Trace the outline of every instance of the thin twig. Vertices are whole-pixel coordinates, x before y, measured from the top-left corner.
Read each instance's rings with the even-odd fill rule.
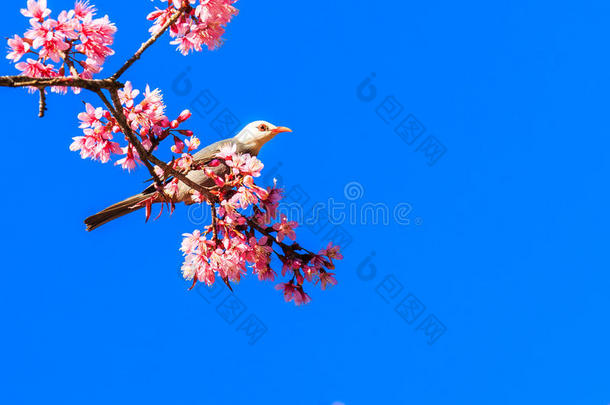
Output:
[[[265,228],[261,226],[253,220],[247,218],[247,221],[250,226],[262,234],[272,239],[274,243],[281,247],[285,254],[289,251],[300,250],[304,251],[308,254],[314,255],[314,253],[310,251],[295,243],[291,245],[288,245],[282,242],[277,241],[277,239],[273,236],[272,232],[277,232],[271,228]]]
[[[46,109],[47,111],[46,102],[46,96],[45,89],[43,88],[39,88],[39,113],[38,117],[43,119]]]
[[[111,79],[116,80],[132,65],[140,58],[142,54],[162,36],[168,28],[178,20],[187,9],[183,7],[174,14],[162,27],[159,32],[158,32],[141,45],[139,49],[135,53],[116,73],[111,76]]]
[[[214,240],[217,244],[219,242],[218,238],[217,227],[217,216],[216,207],[214,202],[213,202],[209,205],[211,206],[212,220],[212,228]]]

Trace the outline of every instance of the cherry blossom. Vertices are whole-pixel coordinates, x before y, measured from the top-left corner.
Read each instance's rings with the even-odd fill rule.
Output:
[[[321,283],[321,287],[324,291],[330,283],[330,285],[336,285],[337,283],[336,279],[334,277],[334,273],[322,272],[321,271],[319,278],[319,279]]]
[[[143,93],[134,88],[131,82],[126,82],[124,88],[118,91],[119,99],[123,107],[123,112],[131,129],[148,150],[171,134],[182,147],[187,143],[189,152],[193,151],[199,147],[199,139],[193,136],[183,141],[178,137],[185,133],[193,133],[190,131],[171,128],[171,122],[165,114],[166,107],[160,89],[151,90],[148,85]],[[73,138],[74,142],[70,145],[70,150],[80,152],[82,158],[90,158],[105,163],[111,160],[113,155],[125,155],[114,163],[129,171],[133,171],[141,160],[137,152],[124,136],[113,140],[117,133],[122,134],[119,124],[110,112],[101,107],[96,107],[86,102],[84,112],[77,115],[84,135]],[[190,112],[184,109],[177,119],[180,125],[190,118]],[[190,164],[183,158],[176,160],[175,167],[182,166],[185,170]],[[27,69],[34,70],[43,68],[36,63],[32,66],[27,65]],[[141,95],[143,99],[136,104],[136,98]],[[124,146],[119,145],[118,141],[126,141]],[[183,152],[176,150],[173,145],[171,150],[177,153]],[[170,185],[169,190],[173,191],[175,185]]]
[[[16,34],[13,39],[8,38],[8,44],[11,51],[8,53],[7,58],[17,63],[21,58],[23,56],[29,51],[31,46],[29,42],[25,41]]]
[[[335,268],[332,259],[340,259],[339,247],[330,243],[316,255],[302,248],[297,244],[288,245],[282,242],[286,239],[296,240],[294,229],[298,224],[283,215],[278,222],[270,226],[258,226],[261,222],[256,219],[265,215],[269,224],[276,217],[275,212],[282,197],[282,191],[275,182],[272,188],[264,189],[256,185],[252,175],[253,171],[259,174],[263,166],[257,158],[246,154],[238,154],[234,144],[229,143],[222,146],[216,156],[218,161],[223,161],[227,169],[219,174],[203,167],[207,174],[215,180],[216,186],[209,191],[221,204],[214,213],[217,219],[203,230],[184,235],[181,250],[185,256],[182,268],[184,278],[192,281],[194,286],[198,281],[211,285],[219,279],[226,283],[237,282],[250,271],[261,281],[274,281],[278,274],[272,269],[274,253],[282,266],[281,277],[288,277],[289,281],[280,283],[275,287],[283,292],[285,300],[299,305],[308,304],[312,300],[304,290],[304,283],[320,284],[322,290],[337,283],[333,273],[326,271]],[[210,201],[199,194],[196,201]]]
[[[27,0],[27,9],[21,9],[21,12],[24,16],[32,18],[35,22],[36,20],[41,21],[51,13],[51,10],[47,8],[47,0],[41,0],[37,1],[35,0]]]
[[[34,59],[28,58],[26,62],[20,62],[16,64],[16,68],[20,70],[24,75],[32,77],[53,77],[56,75],[53,64],[44,64]]]
[[[225,31],[225,27],[239,11],[232,5],[238,0],[191,0],[187,1],[173,0],[160,0],[168,4],[164,10],[158,9],[148,15],[147,19],[155,22],[149,31],[154,35],[159,32],[178,10],[183,8],[184,12],[170,28],[170,36],[175,39],[170,43],[178,46],[177,48],[182,54],[186,55],[192,51],[201,51],[204,46],[211,50],[219,47],[222,43],[222,37]]]
[[[122,168],[127,170],[130,172],[135,169],[137,164],[140,160],[137,151],[130,145],[121,149],[123,154],[124,152],[126,155],[125,157],[116,161],[115,165],[121,165]]]
[[[285,236],[294,241],[296,238],[296,234],[294,230],[298,225],[298,223],[294,221],[287,221],[287,217],[285,215],[281,215],[281,222],[273,225],[273,229],[277,231],[277,241],[281,243]]]
[[[65,76],[78,77],[87,79],[100,72],[107,57],[115,53],[111,48],[116,27],[109,20],[108,15],[101,18],[94,18],[96,10],[86,2],[80,0],[75,3],[74,9],[61,12],[56,19],[50,18],[51,10],[47,8],[47,0],[28,0],[26,9],[20,10],[23,15],[30,18],[30,27],[25,33],[23,37],[16,35],[8,40],[9,51],[7,57],[14,62],[18,62],[26,54],[31,56],[26,63],[16,63],[16,68],[22,71],[23,75],[34,77],[61,77]],[[58,93],[66,93],[65,87],[54,86],[51,90]],[[78,93],[80,89],[75,88],[73,92]],[[55,63],[50,65],[49,60]]]
[[[192,170],[202,171],[212,180],[209,186],[194,187],[187,202],[210,205],[213,221],[202,229],[184,234],[180,249],[184,259],[181,267],[184,278],[191,281],[193,287],[199,282],[210,286],[217,282],[224,282],[229,288],[250,274],[261,281],[277,283],[276,289],[282,291],[285,300],[301,306],[312,300],[305,290],[306,286],[319,284],[322,290],[337,284],[334,261],[343,259],[339,248],[331,242],[316,254],[297,244],[295,230],[299,223],[277,213],[284,193],[275,180],[272,186],[263,189],[254,180],[260,177],[265,165],[256,156],[238,152],[235,143],[226,142],[211,160],[197,160],[194,154],[201,144],[200,138],[190,130],[181,127],[193,115],[186,109],[170,120],[161,91],[146,85],[143,91],[134,87],[131,82],[119,83],[118,78],[158,37],[166,24],[173,44],[184,54],[219,47],[225,27],[238,12],[233,5],[237,0],[162,0],[167,6],[149,14],[147,19],[154,21],[150,31],[153,36],[116,74],[105,80],[71,84],[95,91],[104,103],[104,107],[86,103],[78,118],[82,135],[74,137],[69,149],[80,153],[80,157],[106,163],[112,161],[126,171],[134,171],[139,164],[145,164],[155,180],[154,187],[139,204],[145,211],[148,221],[154,203],[160,203],[162,213],[165,206],[172,212],[177,201],[183,200],[180,180],[187,182],[183,175]],[[89,79],[101,71],[107,58],[115,53],[111,48],[116,28],[107,16],[96,18],[96,8],[85,1],[77,0],[73,9],[61,11],[54,20],[45,0],[27,0],[27,7],[20,12],[29,19],[29,27],[23,35],[15,35],[7,40],[9,48],[7,57],[27,80],[21,84],[31,91],[40,90],[40,116],[45,110],[45,87],[54,85],[43,79],[68,77]],[[159,150],[164,140],[168,148],[163,151],[173,153],[170,163],[164,165],[152,153]],[[66,94],[67,87],[53,86],[50,90]],[[102,90],[110,93],[111,103]],[[81,90],[73,87],[75,94]],[[111,85],[102,87],[101,82]]]
[[[321,250],[319,254],[327,256],[330,260],[335,259],[341,260],[344,258],[343,257],[339,251],[339,246],[332,246],[332,242],[329,242],[327,247],[323,250]]]

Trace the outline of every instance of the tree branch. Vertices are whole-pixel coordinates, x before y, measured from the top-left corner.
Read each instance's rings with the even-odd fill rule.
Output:
[[[112,115],[116,117],[117,114],[116,111],[113,106],[106,97],[101,89],[99,89],[95,91],[98,96],[109,110],[110,111]]]
[[[85,79],[73,77],[38,78],[26,76],[0,76],[0,87],[31,87],[44,88],[54,86],[76,87],[94,91],[101,89],[121,88],[125,86],[114,79]]]
[[[194,182],[181,173],[154,156],[151,152],[147,151],[134,134],[126,119],[117,91],[125,86],[117,79],[138,60],[144,52],[160,38],[167,30],[173,24],[190,8],[188,4],[179,10],[164,24],[160,30],[140,46],[134,55],[114,74],[110,77],[105,79],[85,79],[77,77],[66,77],[44,78],[24,76],[0,76],[0,87],[36,87],[40,92],[39,116],[43,116],[46,105],[46,99],[44,93],[45,88],[54,86],[83,88],[96,93],[117,121],[123,132],[135,149],[152,176],[160,192],[164,194],[163,187],[163,182],[156,173],[152,164],[159,166],[165,173],[166,177],[173,176],[189,187],[205,195],[207,194],[206,188]],[[107,98],[102,91],[104,89],[110,92],[112,104]]]
[[[125,63],[117,72],[110,77],[105,79],[85,79],[77,77],[57,77],[51,78],[33,77],[20,75],[6,76],[0,76],[0,87],[34,87],[39,89],[41,94],[39,114],[39,117],[43,117],[44,113],[42,107],[44,104],[46,110],[46,100],[43,94],[45,88],[57,86],[66,87],[74,87],[86,89],[95,92],[99,95],[99,90],[104,89],[109,90],[123,88],[124,84],[119,82],[118,78],[138,60],[144,52],[160,38],[174,22],[175,23],[191,6],[185,6],[176,12],[163,26],[158,32],[141,45],[134,55],[129,59]],[[73,73],[73,65],[69,64],[71,73]]]
[[[139,49],[135,53],[116,73],[111,76],[111,80],[116,80],[130,67],[140,58],[142,54],[162,36],[168,28],[178,20],[186,10],[187,8],[183,7],[174,14],[162,27],[159,32],[158,32],[141,45]]]
[[[39,103],[39,118],[45,117],[44,116],[46,109],[47,111],[46,104],[46,96],[45,89],[43,88],[39,88],[39,98],[40,96]]]
[[[166,178],[170,176],[174,177],[191,188],[207,196],[208,191],[202,186],[187,178],[186,176],[153,155],[151,152],[147,151],[134,134],[131,128],[128,124],[122,108],[117,89],[111,89],[110,92],[114,107],[113,115],[117,120],[122,130],[127,137],[129,141],[136,149],[140,158],[147,168],[154,179],[161,192],[163,192],[163,183],[154,170],[152,163],[160,167],[163,171]]]
[[[164,184],[155,171],[149,160],[152,155],[144,147],[134,134],[126,119],[117,89],[110,90],[111,98],[114,104],[114,108],[111,112],[118,122],[121,129],[130,142],[136,149],[140,158],[147,168],[152,176],[160,192],[163,193]],[[104,101],[105,97],[104,96],[103,102],[108,103],[107,99]]]
[[[282,242],[277,241],[277,239],[273,236],[272,232],[277,232],[271,228],[265,228],[261,226],[253,220],[246,218],[247,221],[250,226],[262,234],[272,239],[274,243],[281,247],[285,255],[289,251],[293,252],[296,250],[301,250],[306,252],[307,254],[314,255],[314,253],[302,247],[296,242],[291,245],[288,245]]]

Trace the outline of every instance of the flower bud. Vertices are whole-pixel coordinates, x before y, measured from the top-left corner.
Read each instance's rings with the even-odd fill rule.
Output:
[[[183,122],[190,118],[192,114],[191,113],[187,108],[186,110],[182,111],[183,112],[179,115],[178,120],[179,122]]]
[[[170,122],[168,118],[167,117],[163,117],[159,123],[159,126],[164,127],[166,128],[170,126]]]

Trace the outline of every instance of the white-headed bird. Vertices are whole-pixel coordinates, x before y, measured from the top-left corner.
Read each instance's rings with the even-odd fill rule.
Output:
[[[204,187],[213,187],[214,181],[204,172],[203,167],[216,159],[216,155],[224,145],[235,145],[235,153],[256,156],[263,145],[280,133],[287,132],[293,132],[288,128],[274,125],[264,121],[255,121],[245,126],[235,137],[216,142],[204,148],[193,155],[193,162],[191,166],[197,168],[184,172],[188,179]],[[144,207],[143,202],[149,200],[154,203],[161,203],[166,201],[158,192],[154,183],[142,192],[115,204],[84,220],[88,232],[108,222],[127,214],[138,210]],[[190,187],[179,181],[178,190],[172,197],[172,203],[182,202],[186,204],[191,204],[195,203]],[[215,167],[208,167],[207,170],[212,170],[215,174],[220,175],[229,168],[222,164]]]

